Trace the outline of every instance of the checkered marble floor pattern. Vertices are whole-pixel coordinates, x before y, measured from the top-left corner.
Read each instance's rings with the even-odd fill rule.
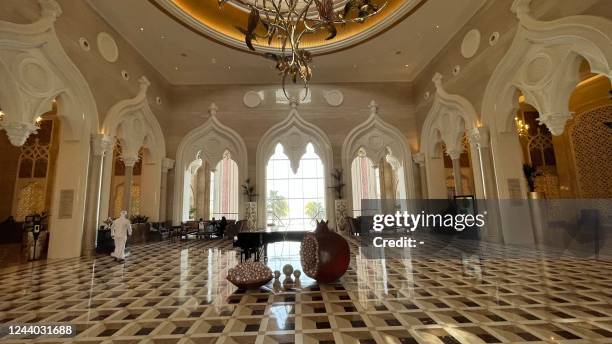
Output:
[[[74,339],[54,339],[0,338],[1,343],[32,341],[51,343],[72,341],[78,343],[306,343],[445,343],[612,343],[612,262],[580,258],[549,257],[537,251],[466,242],[472,254],[458,254],[451,249],[440,250],[432,254],[422,248],[416,249],[407,257],[382,260],[363,259],[356,242],[351,239],[352,261],[349,270],[338,284],[318,285],[304,276],[292,286],[281,280],[257,291],[239,291],[225,280],[227,270],[239,261],[229,241],[190,241],[176,243],[162,242],[132,247],[131,254],[123,265],[108,257],[86,258],[17,266],[0,271],[0,323],[71,323],[76,325],[78,334]],[[298,244],[280,243],[268,249],[269,263],[276,270],[288,261],[299,269]]]

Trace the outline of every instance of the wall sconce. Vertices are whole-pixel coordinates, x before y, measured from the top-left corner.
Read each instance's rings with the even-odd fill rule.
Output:
[[[41,126],[40,125],[43,119],[41,116],[39,116],[36,118],[35,125],[38,128],[36,129],[40,129]]]

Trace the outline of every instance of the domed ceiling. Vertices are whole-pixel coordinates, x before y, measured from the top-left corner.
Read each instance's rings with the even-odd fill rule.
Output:
[[[150,0],[175,20],[186,26],[193,31],[227,46],[247,51],[244,41],[244,36],[238,28],[246,26],[249,14],[249,9],[242,5],[229,1],[219,8],[218,0]],[[326,40],[328,33],[323,31],[307,35],[302,40],[301,47],[306,49],[315,55],[321,55],[348,48],[365,41],[383,32],[413,13],[428,0],[388,0],[386,5],[379,14],[370,18],[364,23],[352,23],[344,25],[338,27],[338,35],[330,40]],[[260,52],[272,52],[279,48],[279,42],[275,39],[269,47],[266,40],[253,41],[256,50]],[[334,6],[338,11],[343,8],[348,0],[334,0]],[[382,5],[385,0],[371,0],[375,5]],[[310,15],[317,15],[313,4]],[[243,0],[248,3],[256,0]],[[302,1],[300,6],[304,6]],[[266,33],[262,31],[262,35]]]

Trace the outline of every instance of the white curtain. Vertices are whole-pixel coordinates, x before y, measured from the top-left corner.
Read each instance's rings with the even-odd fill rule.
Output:
[[[212,185],[211,189],[212,217],[218,219],[224,216],[228,219],[238,220],[239,183],[238,178],[238,167],[235,161],[232,160],[228,153],[224,158],[217,165],[215,171],[211,173],[211,181]]]
[[[378,171],[374,167],[372,162],[364,153],[360,151],[360,154],[353,160],[351,168],[353,203],[353,208],[354,216],[356,217],[361,215],[361,201],[364,199],[380,199],[380,190],[378,181]]]

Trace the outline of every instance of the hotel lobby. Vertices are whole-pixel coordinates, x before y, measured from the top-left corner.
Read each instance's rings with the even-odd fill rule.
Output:
[[[442,344],[516,343],[612,343],[612,2],[605,0],[1,0],[0,9],[0,343],[249,343],[266,344],[391,343]]]

